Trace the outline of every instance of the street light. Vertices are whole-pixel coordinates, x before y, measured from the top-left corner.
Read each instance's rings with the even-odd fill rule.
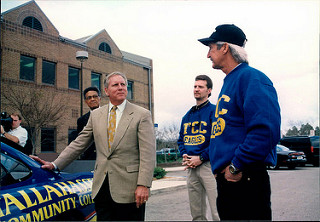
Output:
[[[82,90],[83,86],[83,62],[88,59],[88,52],[86,51],[77,51],[76,54],[76,59],[80,61],[81,65],[80,82],[80,93],[81,97],[80,104],[80,116],[82,116],[83,112],[83,94]]]

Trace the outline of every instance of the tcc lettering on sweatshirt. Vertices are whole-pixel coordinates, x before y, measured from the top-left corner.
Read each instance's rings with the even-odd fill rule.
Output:
[[[183,124],[184,128],[184,134],[188,134],[188,129],[192,128],[191,129],[191,134],[194,134],[192,135],[185,135],[184,138],[184,145],[199,145],[205,142],[205,137],[201,134],[206,134],[207,132],[208,131],[204,128],[208,125],[207,124],[205,121],[193,121],[195,122],[191,122],[185,123]]]
[[[220,117],[224,115],[229,111],[227,109],[221,108],[220,110],[219,106],[221,101],[228,102],[230,101],[230,97],[226,95],[222,95],[218,100],[216,107],[215,116],[217,119],[216,121],[212,123],[211,138],[211,139],[222,134],[225,128],[226,122],[225,124],[225,120]]]
[[[205,137],[203,135],[199,135],[193,136],[186,135],[185,137],[184,135],[184,145],[199,145],[205,142]]]
[[[191,133],[194,134],[204,134],[208,131],[202,128],[203,127],[207,126],[207,123],[204,121],[193,121],[195,122],[184,123],[184,134],[187,134],[187,131],[190,126],[191,128]]]

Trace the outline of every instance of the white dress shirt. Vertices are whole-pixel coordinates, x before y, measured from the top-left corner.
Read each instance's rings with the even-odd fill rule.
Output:
[[[117,128],[118,124],[122,116],[122,114],[125,108],[126,104],[126,100],[123,100],[125,101],[121,104],[117,106],[116,113],[116,130]],[[110,118],[110,114],[111,110],[114,105],[110,102],[109,103],[109,114],[108,119]]]

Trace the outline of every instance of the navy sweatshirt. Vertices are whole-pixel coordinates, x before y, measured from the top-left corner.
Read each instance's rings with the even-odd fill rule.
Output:
[[[241,170],[249,169],[254,170],[254,166],[262,166],[266,164],[270,164],[274,165],[276,161],[276,145],[280,138],[280,124],[281,120],[277,94],[272,82],[265,74],[249,66],[245,63],[242,63],[233,70],[225,77],[223,86],[219,95],[212,125],[212,132],[210,144],[210,159],[213,173],[218,173],[232,162],[235,166]]]
[[[205,161],[209,160],[209,147],[211,131],[211,125],[215,109],[215,106],[208,101],[206,103],[199,105],[199,107],[195,106],[190,109],[182,119],[179,136],[178,142],[179,150],[182,157],[184,153],[185,154],[198,156],[201,154],[204,160]]]

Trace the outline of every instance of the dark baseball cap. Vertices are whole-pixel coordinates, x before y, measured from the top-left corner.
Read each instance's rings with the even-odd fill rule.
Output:
[[[246,36],[242,30],[238,27],[233,24],[224,24],[216,27],[215,32],[213,32],[209,38],[205,38],[197,40],[199,41],[205,45],[209,46],[209,43],[214,43],[219,41],[226,42],[237,45],[243,47],[244,47],[246,40]]]

